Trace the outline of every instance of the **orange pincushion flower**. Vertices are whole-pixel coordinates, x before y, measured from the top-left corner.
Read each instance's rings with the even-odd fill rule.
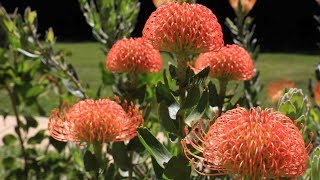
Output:
[[[320,83],[318,82],[316,86],[315,86],[313,90],[315,101],[318,106],[320,106]]]
[[[184,54],[199,53],[217,50],[223,46],[222,29],[216,17],[212,12],[212,11],[204,6],[197,4],[193,4],[173,2],[169,2],[161,6],[155,11],[152,13],[147,21],[143,30],[143,37],[149,40],[154,47],[162,51],[170,52],[176,54]]]
[[[242,11],[240,8],[238,5],[239,5],[239,0],[229,0],[229,3],[236,13],[237,12],[241,12],[241,11],[246,14],[248,14],[254,6],[256,2],[256,0],[240,0],[240,2],[242,6]]]
[[[230,173],[234,178],[240,179],[244,177],[251,179],[266,179],[284,177],[296,177],[301,175],[305,172],[308,158],[308,153],[312,147],[311,142],[306,148],[302,135],[296,125],[296,123],[286,116],[282,114],[275,112],[271,109],[261,110],[261,107],[251,108],[248,112],[245,108],[238,107],[238,108],[228,111],[216,120],[209,130],[207,134],[205,134],[201,125],[201,120],[196,127],[191,130],[192,139],[188,137],[181,141],[184,148],[186,157],[191,161],[193,165],[215,171],[215,174],[205,174],[196,169],[200,174],[209,175],[218,175]],[[188,143],[195,149],[201,152],[203,156],[193,154],[186,144]],[[187,135],[189,133],[186,129]]]
[[[113,73],[155,73],[161,70],[162,66],[162,62],[160,52],[147,43],[145,43],[144,39],[140,38],[134,38],[136,39],[131,38],[127,39],[126,38],[120,40],[116,42],[110,50],[106,60],[106,66],[108,70]]]
[[[241,47],[237,45],[233,44],[234,45],[227,45],[218,51],[214,51],[200,54],[195,63],[195,67],[196,71],[201,70],[210,65],[210,73],[209,75],[215,78],[225,80],[248,80],[252,78],[254,74],[254,65],[252,59],[246,50]]]
[[[68,112],[65,108],[62,113],[57,109],[53,110],[49,119],[49,123],[48,128],[51,136],[57,140],[68,142],[75,142],[100,143],[129,140],[136,136],[136,128],[143,124],[142,116],[138,109],[135,108],[133,104],[127,105],[125,102],[124,108],[116,102],[106,99],[102,99],[95,101],[91,99],[81,101],[72,106]]]
[[[268,84],[267,91],[268,97],[269,97],[271,102],[275,104],[276,104],[284,93],[285,89],[288,89],[296,87],[295,83],[293,81],[287,80],[282,80],[280,81],[276,80],[278,81],[273,81]]]

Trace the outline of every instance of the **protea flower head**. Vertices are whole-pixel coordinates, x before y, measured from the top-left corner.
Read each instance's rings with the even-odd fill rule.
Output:
[[[153,0],[153,2],[156,8],[157,6],[157,8],[164,4],[168,2],[171,2],[176,1],[182,3],[182,2],[186,2],[190,3],[193,2],[191,3],[196,3],[196,0]]]
[[[96,101],[89,99],[87,100],[80,101],[72,106],[68,111],[65,107],[61,113],[58,109],[53,110],[49,119],[49,123],[48,128],[51,136],[59,141],[83,143],[98,143],[100,144],[110,142],[129,140],[136,136],[136,128],[144,123],[140,112],[132,103],[128,105],[127,101],[121,106],[117,102],[107,99],[100,99]]]
[[[284,93],[285,93],[285,89],[288,89],[296,87],[295,83],[293,81],[287,80],[277,80],[269,83],[267,89],[267,93],[269,98],[272,103],[276,104]]]
[[[254,74],[254,65],[252,59],[246,50],[241,47],[237,45],[233,44],[234,45],[227,45],[218,51],[212,51],[207,53],[203,53],[199,55],[195,62],[195,70],[198,71],[210,66],[210,76],[218,79],[225,80],[248,80],[252,78]]]
[[[110,50],[106,60],[106,66],[107,70],[113,73],[155,73],[161,70],[162,66],[162,60],[159,51],[155,49],[149,44],[145,42],[143,38],[132,38],[126,39],[126,38],[120,40],[116,42]]]
[[[320,106],[320,83],[318,82],[314,88],[313,90],[315,101],[318,106]]]
[[[241,12],[239,13],[244,13],[245,15],[249,13],[252,9],[254,6],[256,2],[256,0],[240,0],[241,1],[237,0],[229,0],[229,3],[234,10],[234,11],[238,13]],[[240,3],[241,3],[242,8],[239,7],[239,3]]]
[[[222,29],[216,17],[211,10],[200,4],[193,4],[173,2],[169,2],[161,6],[151,14],[144,27],[143,32],[143,37],[149,40],[153,46],[161,51],[166,51],[175,54],[185,54],[189,55],[193,53],[199,53],[217,50],[223,46]]]
[[[310,142],[306,148],[302,135],[296,125],[296,123],[286,116],[282,114],[275,112],[271,109],[252,108],[248,111],[243,108],[239,107],[228,111],[216,120],[210,127],[207,133],[204,132],[201,120],[197,126],[192,128],[190,135],[181,141],[183,145],[186,157],[190,160],[197,172],[204,175],[215,175],[230,174],[236,179],[246,178],[249,179],[269,179],[273,178],[278,179],[281,177],[296,177],[305,173],[309,152],[312,147]],[[187,147],[191,145],[196,150],[200,152],[195,154]],[[205,169],[212,170],[213,174],[204,173]],[[186,134],[189,133],[186,127]]]

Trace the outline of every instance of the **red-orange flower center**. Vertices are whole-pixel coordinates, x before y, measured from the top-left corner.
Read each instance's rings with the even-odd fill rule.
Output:
[[[210,65],[210,76],[218,79],[225,80],[248,80],[252,78],[254,74],[254,65],[252,60],[250,56],[246,50],[239,46],[234,44],[235,45],[227,45],[218,51],[214,51],[200,54],[198,58],[196,59],[195,64],[195,70],[201,70]]]
[[[295,83],[293,81],[287,80],[279,80],[281,81],[276,80],[278,81],[273,81],[269,83],[267,89],[267,93],[269,98],[272,103],[276,104],[284,93],[285,89],[288,89],[296,87]]]
[[[72,142],[103,143],[108,142],[129,140],[135,136],[136,136],[136,128],[142,124],[143,124],[142,116],[138,109],[134,108],[133,104],[127,107],[127,113],[121,105],[108,99],[101,99],[96,101],[92,100],[84,100],[77,103],[71,107],[68,112],[65,108],[61,113],[58,109],[53,110],[49,120],[48,128],[51,136],[59,141]]]
[[[113,73],[154,73],[160,71],[162,67],[162,60],[159,51],[155,49],[149,44],[145,42],[143,38],[137,38],[135,39],[131,38],[129,39],[123,39],[116,42],[110,50],[106,60],[106,66],[108,70]]]
[[[252,108],[248,111],[241,107],[228,111],[216,120],[205,135],[201,125],[199,125],[191,130],[192,139],[187,137],[182,143],[185,149],[185,155],[195,164],[217,172],[214,175],[230,173],[234,178],[239,178],[246,177],[252,179],[264,179],[284,177],[296,177],[301,175],[305,172],[308,158],[307,152],[311,145],[310,143],[306,148],[301,134],[293,121],[283,114],[273,112],[272,109],[261,110],[260,108]],[[196,149],[202,153],[202,157],[198,155],[193,154],[186,144],[189,143]],[[192,157],[197,159],[199,161],[195,161]]]
[[[152,13],[147,21],[143,30],[143,37],[149,40],[154,47],[162,51],[170,52],[176,54],[186,54],[207,52],[219,49],[223,46],[222,29],[216,17],[212,12],[212,11],[204,6],[197,4],[192,4],[184,3],[170,2],[161,6],[155,11]]]

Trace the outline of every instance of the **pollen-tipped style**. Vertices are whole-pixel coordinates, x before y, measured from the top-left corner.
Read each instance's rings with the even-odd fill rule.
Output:
[[[130,39],[125,38],[117,41],[111,48],[106,60],[106,66],[107,70],[113,73],[155,73],[161,70],[162,66],[162,60],[159,51],[155,49],[142,38],[128,38]]]
[[[166,51],[175,54],[186,54],[199,53],[217,50],[223,46],[223,36],[221,27],[216,17],[211,10],[204,6],[199,4],[193,4],[173,2],[169,2],[161,6],[151,14],[144,27],[143,32],[143,37],[149,40],[153,46],[161,51]]]
[[[302,135],[296,125],[296,123],[286,116],[282,114],[275,112],[271,109],[251,108],[249,111],[243,108],[239,107],[228,111],[216,120],[210,127],[207,133],[205,133],[200,121],[197,126],[193,127],[190,133],[191,135],[186,137],[182,142],[186,157],[191,161],[193,166],[198,173],[206,175],[215,175],[230,174],[236,179],[278,179],[281,177],[297,177],[305,173],[308,157],[308,153],[312,147],[311,142],[306,148]],[[204,169],[212,170],[213,174],[204,173]],[[189,146],[201,153],[193,153]],[[186,135],[190,132],[186,128]]]
[[[59,141],[83,143],[103,143],[129,140],[136,136],[136,128],[144,123],[140,112],[133,104],[123,103],[121,107],[117,102],[107,99],[100,99],[95,101],[91,99],[80,101],[72,106],[68,111],[65,107],[61,112],[57,109],[53,110],[49,119],[48,129],[52,137]]]
[[[289,80],[277,80],[270,82],[267,87],[267,94],[271,102],[275,104],[278,102],[282,95],[284,95],[285,89],[295,88],[296,86],[294,82]]]
[[[218,51],[214,51],[200,54],[198,58],[196,59],[195,64],[195,70],[198,71],[203,69],[209,66],[210,68],[210,76],[218,79],[225,80],[249,80],[253,77],[254,73],[254,65],[252,59],[248,53],[245,49],[237,45],[233,44],[234,45],[227,45]]]

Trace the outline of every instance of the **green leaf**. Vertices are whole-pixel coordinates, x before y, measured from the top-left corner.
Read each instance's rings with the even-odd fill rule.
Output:
[[[209,104],[208,100],[209,96],[209,93],[207,89],[206,91],[204,91],[196,107],[188,116],[185,120],[185,123],[189,125],[190,126],[192,121],[197,122],[202,116],[205,112]]]
[[[159,165],[155,159],[156,158],[151,157],[152,161],[152,166],[154,171],[157,178],[158,179],[163,179],[162,176],[163,176],[164,168],[163,168]]]
[[[156,92],[157,102],[159,103],[163,101],[165,102],[167,106],[169,106],[175,102],[175,99],[172,94],[169,88],[165,86],[162,82],[159,81],[156,87]]]
[[[194,75],[190,78],[188,80],[188,86],[191,87],[189,86],[199,85],[203,83],[206,79],[208,76],[210,71],[210,67],[207,67],[205,68],[195,75]],[[193,73],[193,70],[189,70],[192,71]],[[187,68],[190,69],[190,67]]]
[[[139,139],[151,156],[154,157],[158,164],[163,168],[164,168],[168,161],[171,159],[172,155],[164,146],[164,145],[159,142],[152,134],[147,128],[139,128],[138,131],[138,135]]]
[[[67,143],[65,142],[58,141],[53,138],[50,136],[49,141],[51,145],[53,145],[54,148],[59,152],[61,152],[66,147]]]
[[[28,128],[31,127],[36,128],[38,126],[38,122],[37,121],[34,117],[30,116],[24,116],[25,120],[26,120],[26,124]]]
[[[200,98],[200,90],[198,86],[192,86],[192,88],[186,92],[188,93],[184,103],[182,106],[182,109],[187,109],[192,107],[196,105],[198,102]]]
[[[8,156],[10,157],[6,157],[2,159],[2,165],[3,165],[5,169],[13,169],[16,163],[16,157],[14,157]]]
[[[86,172],[87,171],[94,171],[99,169],[98,161],[95,156],[91,151],[87,150],[84,155],[84,159],[83,160]]]
[[[2,139],[4,144],[8,146],[10,145],[14,145],[17,141],[17,138],[13,135],[12,134],[9,134],[5,135]]]
[[[145,84],[141,86],[136,89],[132,95],[133,98],[138,99],[140,104],[142,104],[144,100],[146,93],[146,84]]]
[[[112,144],[112,148],[110,153],[113,157],[115,164],[119,166],[122,170],[128,170],[129,168],[129,163],[130,165],[129,158],[127,152],[126,146],[125,146],[123,142],[115,142]]]
[[[31,11],[28,13],[28,17],[27,17],[29,24],[34,24],[35,18],[36,20],[37,15],[36,11]]]
[[[169,113],[169,109],[167,105],[163,102],[161,102],[159,106],[159,119],[161,123],[161,124],[165,129],[167,131],[172,133],[176,133],[177,131],[177,127],[174,122],[176,120],[171,119]]]
[[[138,137],[137,136],[135,137],[129,141],[128,145],[127,146],[128,151],[134,151],[140,153],[144,152],[145,148],[144,147],[141,143]]]
[[[216,105],[217,107],[219,103],[219,99],[218,92],[214,83],[213,84],[211,80],[208,85],[209,91],[209,102],[210,106],[215,107]]]
[[[168,163],[164,171],[164,175],[169,178],[172,179],[190,179],[191,168],[189,165],[189,161],[183,156],[177,156],[179,157],[173,156]]]
[[[45,130],[40,130],[36,135],[32,137],[28,140],[28,144],[34,145],[36,144],[40,144],[45,137],[46,137],[45,132]]]
[[[54,44],[55,40],[55,38],[54,33],[52,28],[49,28],[46,35],[46,41],[52,44]]]
[[[169,66],[169,70],[171,78],[173,79],[177,79],[177,69],[174,65],[170,64]]]
[[[291,119],[295,119],[296,112],[296,108],[289,102],[285,102],[287,103],[284,103],[280,106],[278,110],[283,113],[283,114],[287,116]]]

